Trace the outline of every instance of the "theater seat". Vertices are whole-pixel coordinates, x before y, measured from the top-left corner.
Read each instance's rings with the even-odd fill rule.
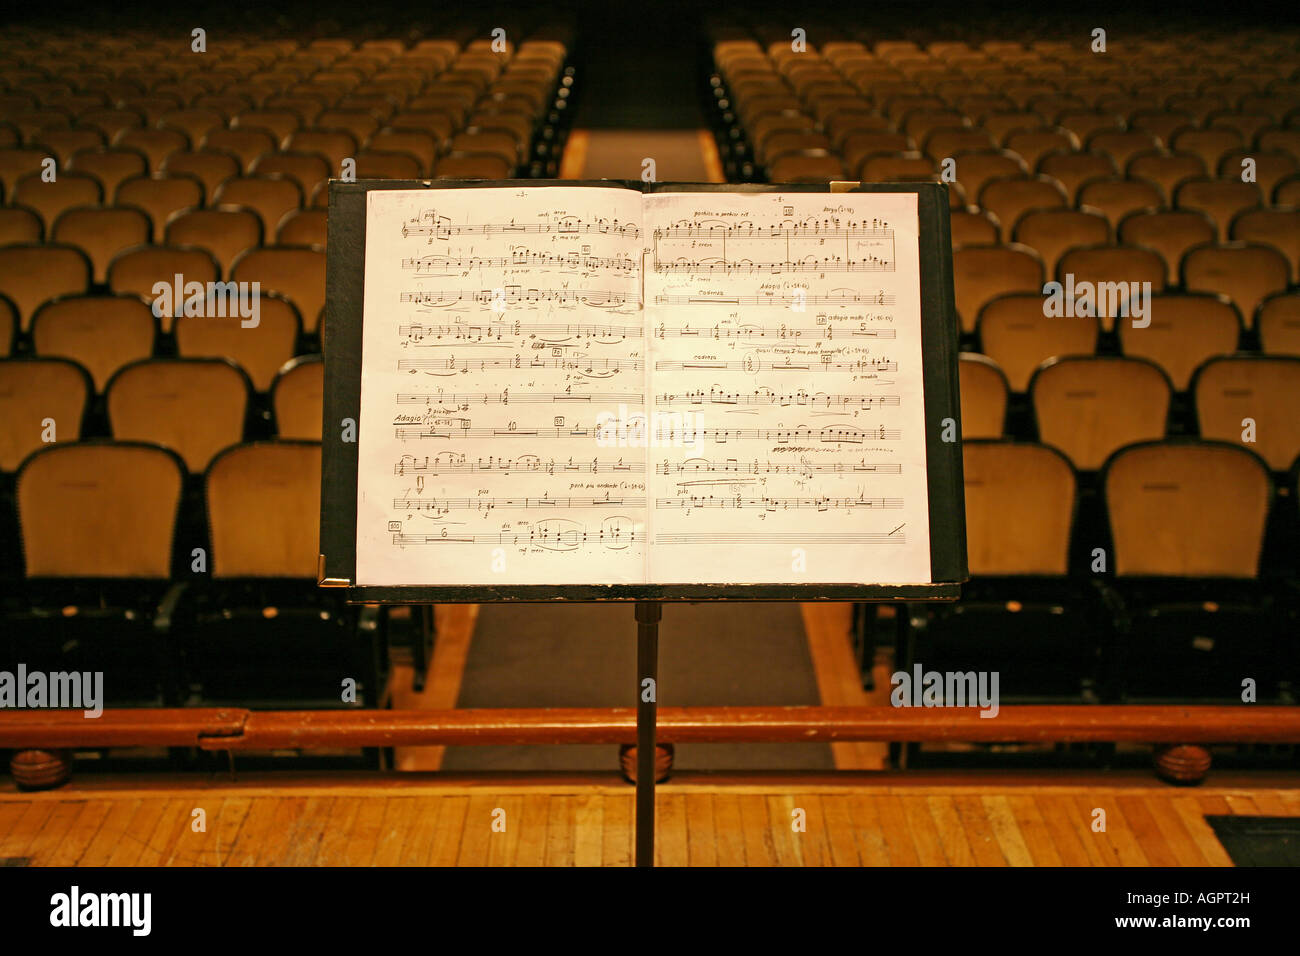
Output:
[[[1118,700],[1170,699],[1241,703],[1245,678],[1257,681],[1259,701],[1274,699],[1287,680],[1286,655],[1276,633],[1272,600],[1259,583],[1259,562],[1273,490],[1266,464],[1250,451],[1219,442],[1184,440],[1134,444],[1115,453],[1103,469],[1102,482],[1113,545],[1114,579],[1108,583],[1116,640],[1107,657],[1108,693]]]
[[[1046,361],[1033,376],[1029,390],[1040,441],[1062,450],[1079,471],[1096,471],[1114,450],[1132,442],[1165,437],[1172,392],[1169,380],[1157,365],[1146,360],[1111,356],[1069,356]]]
[[[195,590],[193,626],[186,638],[193,694],[204,701],[323,707],[374,705],[382,688],[379,659],[384,617],[375,609],[349,606],[337,597],[337,591],[316,587],[319,524],[321,451],[319,442],[277,441],[238,445],[219,454],[207,468],[205,486],[211,545],[211,580]],[[357,704],[343,703],[344,680],[356,681]]]
[[[246,376],[231,360],[212,358],[190,358],[186,359],[144,359],[125,366],[114,375],[105,390],[109,423],[115,439],[150,442],[170,449],[179,456],[190,473],[200,474],[219,451],[242,442],[249,408],[250,387]]]
[[[1217,356],[1206,361],[1196,372],[1191,385],[1201,437],[1239,444],[1258,455],[1277,473],[1286,470],[1300,453],[1300,356],[1269,355]]]
[[[94,393],[94,387],[87,372],[74,361],[54,358],[10,358],[0,361],[0,472],[14,473],[26,457],[50,442],[74,442],[79,439],[89,402]]]
[[[103,671],[103,695],[109,705],[178,704],[179,654],[171,632],[182,587],[171,583],[173,539],[182,485],[182,466],[170,452],[148,444],[97,441],[49,446],[27,459],[17,476],[17,499],[25,572],[19,598],[10,604],[3,621],[11,653],[33,670]]]
[[[324,364],[322,356],[299,356],[284,365],[277,374],[271,389],[273,411],[277,438],[321,441],[324,380]]]
[[[1171,293],[1151,296],[1150,322],[1144,327],[1136,327],[1130,322],[1120,323],[1117,329],[1122,354],[1152,360],[1164,370],[1176,391],[1185,392],[1197,367],[1209,357],[1237,351],[1243,325],[1238,311],[1226,297],[1210,293]]]
[[[977,332],[982,351],[996,362],[1006,375],[1013,392],[1026,393],[1033,374],[1044,361],[1056,357],[1075,355],[1091,355],[1095,352],[1100,331],[1099,320],[1093,316],[1044,316],[1043,297],[1035,293],[1014,293],[995,298],[984,306],[979,317]]]
[[[964,586],[961,600],[951,605],[913,605],[908,608],[906,642],[899,669],[910,670],[914,661],[928,671],[998,672],[1001,701],[1080,700],[1089,694],[1097,670],[1098,640],[1096,611],[1083,585],[1070,577],[1069,551],[1076,504],[1076,483],[1073,469],[1061,453],[1043,445],[969,439],[963,442],[967,550],[971,580]]]
[[[102,393],[113,373],[130,362],[150,356],[154,350],[159,324],[150,307],[139,297],[127,295],[111,296],[74,296],[55,299],[41,307],[33,319],[31,332],[35,353],[44,358],[67,358],[79,363],[90,375],[96,391]]]
[[[230,277],[239,282],[260,282],[260,291],[282,293],[298,308],[306,333],[315,334],[319,315],[325,304],[325,255],[322,250],[303,247],[267,247],[248,251],[235,262]]]
[[[1242,242],[1233,242],[1220,245],[1207,244],[1193,248],[1185,254],[1181,264],[1182,285],[1188,291],[1206,291],[1223,293],[1231,299],[1246,320],[1253,320],[1257,306],[1269,296],[1287,288],[1291,267],[1285,256],[1272,246]]]
[[[263,393],[268,391],[277,372],[295,353],[302,329],[297,310],[287,299],[274,293],[262,292],[256,304],[258,325],[246,327],[243,323],[252,319],[222,317],[215,306],[207,308],[203,316],[178,316],[175,322],[175,336],[179,355],[183,357],[223,357],[231,359],[247,373],[255,391]],[[242,301],[243,311],[251,315],[255,305],[249,296]]]
[[[953,255],[953,270],[956,308],[963,332],[973,332],[982,307],[996,296],[1011,292],[1028,292],[1041,293],[1044,280],[1042,260],[1037,253],[1025,246],[1011,244],[1007,245],[967,246],[955,251]]]
[[[0,248],[0,290],[18,310],[21,330],[26,331],[37,308],[48,300],[64,295],[82,294],[89,288],[92,277],[92,266],[86,254],[74,246],[40,245],[17,245]]]
[[[1268,354],[1289,355],[1300,355],[1300,293],[1277,293],[1264,300],[1257,309],[1256,322],[1262,350]]]
[[[959,371],[962,438],[1003,438],[1009,391],[1006,377],[994,361],[976,353],[962,353],[959,362]]]
[[[168,223],[173,216],[183,210],[200,207],[204,204],[205,192],[203,184],[198,178],[188,174],[165,172],[147,176],[131,177],[122,181],[117,187],[115,202],[118,206],[139,208],[152,219],[152,233],[149,241],[160,244],[164,242],[164,237]]]

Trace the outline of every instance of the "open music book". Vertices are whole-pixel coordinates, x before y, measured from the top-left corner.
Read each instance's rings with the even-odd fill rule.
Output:
[[[756,191],[612,183],[576,186],[491,185],[367,192],[355,580],[356,585],[450,585],[927,583],[931,581],[917,194]]]

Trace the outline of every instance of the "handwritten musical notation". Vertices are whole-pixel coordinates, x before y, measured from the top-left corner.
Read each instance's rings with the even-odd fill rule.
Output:
[[[453,343],[502,342],[522,339],[532,341],[532,348],[572,344],[573,340],[602,343],[620,343],[630,338],[643,339],[644,327],[583,323],[529,323],[514,321],[509,323],[468,324],[462,323],[435,325],[414,324],[398,327],[398,334],[404,345],[408,344],[412,347],[443,347]]]
[[[763,497],[745,497],[738,495],[726,497],[691,495],[685,497],[657,499],[655,505],[658,509],[729,508],[774,511],[809,509],[820,511],[837,510],[851,510],[856,508],[901,509],[903,505],[903,498],[843,498],[821,497],[809,498]]]
[[[812,218],[800,223],[776,222],[765,225],[751,221],[732,223],[715,220],[683,222],[666,227],[654,229],[652,234],[655,239],[666,238],[700,239],[725,237],[738,238],[882,238],[894,239],[894,233],[889,224],[878,219],[841,221],[838,217],[828,218]]]
[[[716,296],[685,294],[655,296],[654,305],[661,306],[710,305],[779,307],[793,310],[811,305],[866,305],[891,306],[895,304],[895,297],[882,291],[871,293],[839,292],[825,294],[807,293],[770,292],[753,295],[730,296],[720,295]]]
[[[778,274],[789,272],[843,273],[848,272],[882,272],[893,271],[893,264],[891,260],[875,256],[853,259],[836,256],[822,257],[807,256],[799,260],[765,261],[741,260],[727,260],[721,258],[667,261],[655,260],[653,267],[658,272],[686,274],[739,273],[751,274],[755,273]]]
[[[557,268],[567,270],[606,270],[631,274],[639,270],[639,261],[628,256],[614,256],[600,257],[575,253],[561,255],[529,250],[525,247],[515,247],[507,256],[485,257],[453,257],[441,255],[432,255],[402,259],[402,268],[420,273],[436,273],[509,268]]]
[[[641,359],[598,359],[561,357],[545,359],[539,357],[527,358],[517,355],[512,358],[474,358],[466,357],[458,360],[453,357],[442,359],[399,359],[396,364],[397,370],[413,373],[418,371],[483,372],[491,370],[554,369],[572,370],[590,374],[598,372],[615,373],[622,371],[640,371],[645,366]]]
[[[584,236],[593,235],[615,236],[636,240],[642,233],[636,224],[597,216],[587,219],[572,215],[554,214],[541,221],[519,222],[513,219],[506,222],[457,224],[452,217],[438,214],[437,210],[425,210],[406,220],[401,227],[402,238],[427,235],[430,239],[449,240],[454,238],[526,235]]]
[[[798,464],[755,460],[746,464],[735,459],[717,460],[694,458],[686,460],[670,462],[666,460],[656,466],[656,473],[661,475],[710,473],[759,475],[778,474],[792,475],[843,474],[870,474],[893,475],[901,474],[902,466],[896,463],[869,463],[820,462],[802,461]]]
[[[608,518],[595,530],[588,530],[584,524],[563,519],[547,520],[529,523],[524,530],[468,534],[445,529],[438,533],[392,532],[392,543],[399,547],[415,545],[486,544],[493,545],[530,546],[553,551],[572,551],[591,544],[608,550],[622,550],[645,540],[645,531],[636,528],[629,517]]]
[[[670,441],[677,440],[688,445],[698,442],[724,443],[729,441],[758,440],[780,443],[803,441],[862,444],[871,441],[897,441],[901,436],[901,429],[889,429],[882,425],[875,429],[860,429],[851,427],[745,428],[698,428],[682,427],[679,434],[676,425],[660,424],[658,435]],[[400,424],[393,429],[397,440],[433,439],[452,440],[509,438],[556,439],[589,439],[593,441],[609,430],[599,427],[566,426],[547,429],[516,429],[479,428],[464,424],[456,427]]]
[[[797,362],[791,359],[778,362],[765,361],[748,358],[740,360],[721,360],[659,361],[655,363],[655,370],[660,371],[723,370],[749,372],[772,371],[797,372],[833,372],[898,371],[898,362],[888,359],[862,359],[851,361],[835,361],[826,356],[810,362]]]
[[[801,389],[791,393],[782,393],[757,390],[751,393],[729,392],[712,388],[707,392],[700,390],[679,394],[662,393],[655,396],[655,403],[660,406],[671,407],[682,405],[711,405],[805,407],[820,408],[871,408],[883,406],[899,406],[900,395],[843,394],[811,393]]]
[[[432,392],[398,392],[395,397],[396,404],[437,405],[444,406],[453,405],[460,406],[478,404],[558,404],[575,403],[583,405],[616,404],[641,404],[644,399],[644,394],[631,392],[601,393],[546,392],[517,392],[512,395],[508,387],[498,392],[447,393],[440,390]]]
[[[865,338],[896,339],[896,330],[891,328],[852,328],[844,326],[790,327],[783,325],[772,328],[752,325],[733,327],[715,324],[711,327],[693,328],[689,325],[671,326],[662,323],[654,332],[656,338],[710,338],[716,341],[727,341],[734,339],[749,341],[771,339],[777,341],[808,339],[824,339],[831,342],[837,337],[841,339]]]
[[[432,512],[440,515],[463,510],[484,512],[498,509],[528,510],[539,509],[584,509],[623,506],[634,503],[644,506],[644,499],[576,497],[550,497],[545,495],[539,498],[420,498],[402,497],[394,498],[393,505],[394,510]]]
[[[513,473],[555,475],[615,475],[619,474],[640,475],[646,473],[644,460],[606,459],[595,458],[576,461],[572,458],[563,461],[527,454],[516,457],[499,457],[491,455],[474,459],[462,453],[441,453],[436,456],[418,457],[404,454],[394,466],[394,474],[398,476],[427,474],[433,476],[443,475],[482,474],[509,475]]]
[[[734,193],[596,186],[510,185],[439,190],[378,190],[368,193],[361,417],[358,429],[357,577],[369,584],[518,585],[926,581],[930,570],[915,194]]]
[[[640,307],[641,302],[639,293],[589,289],[524,288],[517,285],[506,285],[499,288],[426,291],[405,291],[400,293],[399,302],[440,308],[454,305],[467,304],[504,311],[511,306],[550,304],[578,304],[601,308],[632,305]]]

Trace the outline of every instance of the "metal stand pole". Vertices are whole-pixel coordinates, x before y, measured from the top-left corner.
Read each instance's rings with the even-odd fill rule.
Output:
[[[657,676],[658,627],[662,614],[661,602],[637,600],[635,614],[638,627],[637,650],[637,746],[635,866],[651,868],[654,864],[654,845],[656,761]],[[648,677],[653,682],[648,688],[644,683]]]

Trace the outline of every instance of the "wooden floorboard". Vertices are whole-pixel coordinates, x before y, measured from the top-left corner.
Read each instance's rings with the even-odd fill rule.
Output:
[[[166,778],[96,780],[38,794],[0,788],[0,857],[26,858],[31,866],[627,866],[633,862],[633,795],[630,787],[604,778],[545,777],[460,779],[379,777],[268,774],[246,780]],[[845,774],[801,788],[798,777],[688,777],[662,785],[657,802],[657,864],[667,866],[1228,866],[1232,863],[1204,817],[1209,814],[1300,816],[1300,775],[1245,774],[1191,791],[1168,787],[1140,774],[1029,774],[939,777],[901,774]]]

